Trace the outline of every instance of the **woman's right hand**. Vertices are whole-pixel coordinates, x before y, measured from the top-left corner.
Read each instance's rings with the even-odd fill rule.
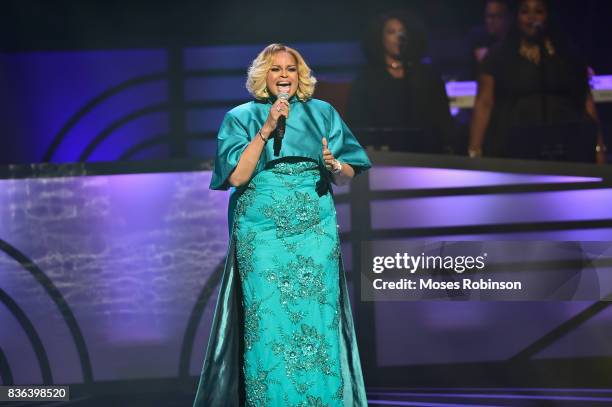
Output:
[[[272,105],[265,123],[264,124],[264,128],[268,133],[272,133],[277,127],[280,116],[285,116],[287,119],[289,115],[289,102],[284,99],[277,98],[277,99]]]

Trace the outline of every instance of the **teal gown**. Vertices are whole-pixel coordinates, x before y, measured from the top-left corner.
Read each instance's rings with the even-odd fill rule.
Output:
[[[341,255],[336,216],[330,184],[330,173],[325,169],[322,158],[322,138],[327,137],[329,148],[336,158],[351,165],[357,173],[370,168],[371,164],[365,152],[332,106],[315,98],[302,103],[293,96],[290,100],[291,111],[279,156],[274,156],[272,139],[266,144],[253,176],[247,185],[232,190],[229,207],[230,243],[204,363],[193,407],[253,406],[306,407],[367,406],[367,402]],[[217,154],[210,189],[225,190],[230,187],[227,180],[247,145],[264,123],[273,100],[250,102],[237,107],[226,114],[219,132]]]

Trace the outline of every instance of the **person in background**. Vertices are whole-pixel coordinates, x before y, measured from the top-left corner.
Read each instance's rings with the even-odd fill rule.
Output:
[[[554,125],[563,130],[577,123],[593,126],[592,139],[580,133],[575,136],[583,136],[582,144],[598,163],[604,163],[606,149],[593,98],[589,87],[587,66],[564,37],[555,20],[550,17],[551,9],[550,2],[543,0],[520,0],[511,30],[506,39],[491,50],[483,61],[479,78],[478,92],[471,121],[468,154],[471,158],[480,156],[511,157],[509,151],[516,149],[517,139],[530,128],[543,128]]]
[[[372,22],[362,44],[366,63],[353,82],[347,106],[347,121],[354,129],[358,137],[360,128],[378,129],[382,128],[403,129],[424,129],[423,136],[432,137],[421,144],[429,152],[447,152],[454,136],[454,123],[450,114],[449,103],[444,83],[429,63],[424,60],[426,45],[425,26],[411,14],[401,11],[381,14]]]
[[[471,66],[471,72],[472,78],[476,78],[478,73],[478,67],[485,57],[491,47],[505,39],[510,27],[511,17],[511,12],[508,0],[486,0],[484,14],[484,26],[479,26],[472,29],[468,37]]]

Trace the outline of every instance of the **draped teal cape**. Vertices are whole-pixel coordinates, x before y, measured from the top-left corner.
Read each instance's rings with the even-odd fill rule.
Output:
[[[253,185],[232,189],[228,214],[230,229],[230,242],[209,339],[208,346],[193,407],[244,406],[244,380],[241,375],[241,369],[244,347],[244,318],[243,301],[237,267],[235,217],[238,211],[242,216],[253,203],[243,198],[242,209],[237,203],[246,191],[254,195]],[[315,99],[300,101],[295,96],[290,99],[290,114],[287,120],[285,134],[279,154],[275,156],[271,139],[266,145],[249,184],[263,184],[282,172],[278,170],[274,176],[260,173],[267,171],[273,172],[275,163],[286,161],[305,160],[318,164],[320,179],[317,183],[318,194],[322,199],[331,195],[330,174],[325,168],[322,158],[322,137],[328,138],[328,147],[337,159],[352,166],[357,174],[370,168],[371,164],[365,152],[338,113],[329,103]],[[210,188],[218,190],[230,189],[228,178],[240,159],[241,154],[263,125],[274,99],[263,101],[252,101],[236,107],[226,114],[219,131],[217,153]],[[338,239],[336,234],[337,261],[339,273],[338,346],[338,358],[344,385],[342,400],[344,406],[367,406],[360,361],[357,347],[352,316]],[[330,200],[330,206],[320,206],[335,226],[335,211]],[[291,199],[292,190],[281,190],[278,195],[286,194],[282,199]],[[279,400],[275,400],[273,405],[288,405]],[[288,171],[293,171],[292,164],[288,164]],[[299,192],[295,192],[300,196],[307,196]],[[251,401],[247,405],[257,405]]]
[[[363,149],[335,109],[325,101],[314,99],[303,102],[293,96],[290,100],[290,115],[286,123],[286,130],[279,156],[275,156],[271,139],[266,145],[253,176],[264,169],[269,162],[285,157],[302,157],[311,159],[322,163],[322,137],[327,139],[329,148],[336,159],[350,164],[357,172],[370,168],[371,164]],[[226,180],[237,164],[243,151],[265,123],[273,98],[266,101],[252,101],[236,107],[228,112],[225,116],[218,135],[218,147],[210,188],[216,190],[227,190],[230,186]]]

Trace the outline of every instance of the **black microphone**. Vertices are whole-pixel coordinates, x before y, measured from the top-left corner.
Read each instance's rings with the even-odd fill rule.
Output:
[[[399,34],[398,32],[398,39],[400,54],[400,56],[405,56],[405,55],[407,48],[407,37],[405,33],[404,32],[400,32]]]
[[[541,22],[533,22],[531,25],[532,27],[535,31],[535,38],[537,42],[539,42],[543,41],[545,36],[546,36],[546,25]]]
[[[283,114],[278,118],[277,127],[274,139],[274,155],[277,156],[279,155],[282,144],[282,140],[284,136],[285,132],[286,124],[286,118]],[[279,92],[278,98],[284,100],[289,100],[289,94],[285,92]]]
[[[286,117],[283,115],[281,115],[278,120],[277,125],[277,133],[278,138],[282,139],[284,136],[286,124]]]

